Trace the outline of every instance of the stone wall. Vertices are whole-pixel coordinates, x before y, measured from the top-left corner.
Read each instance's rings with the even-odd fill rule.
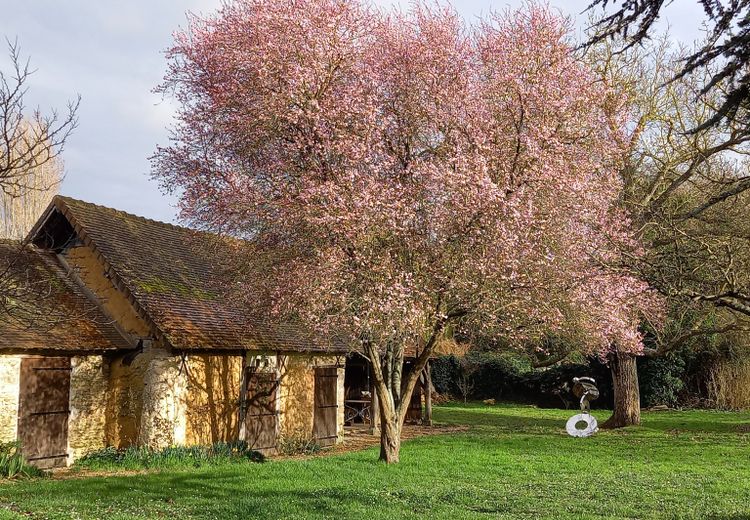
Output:
[[[122,330],[137,337],[147,337],[151,335],[150,327],[140,317],[123,293],[119,291],[105,274],[104,267],[90,247],[82,245],[69,249],[65,254],[66,262],[74,269],[86,288],[96,295],[107,315],[112,318]]]
[[[100,449],[107,445],[107,420],[109,384],[109,370],[107,364],[101,356],[80,356],[71,358],[70,396],[69,401],[70,414],[68,424],[68,446],[69,462],[71,463],[88,452]]]
[[[185,398],[186,422],[186,444],[209,444],[219,441],[237,441],[239,429],[238,423],[240,390],[242,370],[242,356],[226,356],[190,355],[187,359],[186,373],[187,383]]]
[[[303,354],[289,354],[279,357],[280,389],[280,435],[290,437],[312,437],[314,416],[315,394],[315,367],[332,366],[338,364],[335,356]],[[339,405],[337,418],[339,438],[343,439],[344,413],[344,371],[342,367],[338,372],[338,380],[337,397]]]
[[[124,355],[106,362],[101,356],[74,357],[72,361],[69,433],[68,437],[70,460],[75,460],[87,452],[107,446],[122,448],[133,445],[140,445],[155,448],[185,444],[208,444],[218,441],[237,440],[238,429],[239,390],[242,360],[241,356],[174,356],[163,348],[147,346],[139,355]]]
[[[72,462],[88,452],[110,446],[121,448],[133,445],[145,445],[155,448],[183,444],[208,444],[219,441],[232,441],[238,438],[239,401],[242,372],[242,357],[235,355],[173,355],[164,349],[147,345],[142,353],[122,355],[114,358],[99,356],[78,356],[72,358],[68,451]],[[277,369],[280,379],[278,395],[280,435],[310,437],[313,429],[316,367],[336,365],[336,357],[299,354],[260,356]],[[0,442],[16,439],[20,356],[0,356]],[[338,388],[339,412],[338,429],[343,435],[344,371],[342,367],[339,371]],[[259,353],[248,354],[247,363],[254,363]]]
[[[308,437],[312,435],[314,412],[314,366],[315,358],[310,356],[292,354],[279,357],[279,374],[280,378],[279,395],[279,427],[281,436],[292,437]]]
[[[144,390],[144,380],[150,359],[148,351],[137,355],[131,354],[121,355],[111,361],[109,367],[109,391],[107,409],[107,445],[122,448],[137,444],[139,436],[143,406]]]
[[[0,442],[7,442],[16,440],[17,436],[17,425],[20,371],[21,358],[18,356],[0,355]]]
[[[187,420],[186,407],[187,381],[185,361],[181,356],[172,355],[162,348],[148,348],[142,355],[142,361],[147,363],[143,377],[142,410],[137,444],[157,449],[175,445],[182,445],[186,443]]]

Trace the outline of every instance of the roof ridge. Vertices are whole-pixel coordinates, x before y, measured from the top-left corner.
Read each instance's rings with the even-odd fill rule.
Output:
[[[218,236],[216,233],[175,224],[154,219],[107,206],[102,205],[68,196],[58,194],[53,198],[68,204],[68,202],[78,203],[94,207],[100,210],[104,210],[109,212],[134,218],[150,223],[183,231],[188,231],[198,233],[204,233],[214,236]]]

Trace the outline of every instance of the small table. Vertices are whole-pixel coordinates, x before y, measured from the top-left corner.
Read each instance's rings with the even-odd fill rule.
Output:
[[[361,419],[363,423],[371,423],[371,400],[345,400],[345,423],[352,425],[358,418]]]

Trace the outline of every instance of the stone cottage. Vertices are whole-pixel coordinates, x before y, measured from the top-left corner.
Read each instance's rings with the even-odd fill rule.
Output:
[[[58,195],[35,225],[22,252],[18,244],[0,242],[0,281],[24,293],[15,298],[9,290],[0,319],[0,442],[20,438],[26,458],[43,468],[69,464],[87,452],[107,446],[202,444],[243,439],[260,452],[273,453],[281,436],[313,438],[325,446],[342,439],[345,416],[345,365],[349,347],[318,339],[292,326],[269,326],[244,315],[243,310],[220,296],[211,282],[217,275],[209,252],[194,246],[209,235]]]

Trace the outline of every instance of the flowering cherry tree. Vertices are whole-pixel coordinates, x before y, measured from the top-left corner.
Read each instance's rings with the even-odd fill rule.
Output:
[[[588,352],[605,356],[613,347],[635,353],[640,350],[639,317],[659,307],[646,285],[625,271],[612,269],[622,251],[640,254],[617,200],[622,188],[617,169],[623,153],[625,106],[572,56],[567,22],[543,6],[494,15],[470,27],[451,8],[417,3],[407,12],[377,9],[359,0],[239,0],[227,3],[215,16],[192,19],[168,54],[170,66],[161,90],[174,96],[180,107],[172,144],[156,151],[153,174],[180,195],[182,217],[194,225],[246,239],[237,243],[232,295],[247,302],[248,310],[278,319],[299,320],[323,333],[346,338],[371,360],[381,416],[381,459],[398,462],[401,430],[413,388],[446,328],[466,327],[528,346],[553,333],[585,345]],[[416,356],[409,372],[403,373],[404,357]]]

